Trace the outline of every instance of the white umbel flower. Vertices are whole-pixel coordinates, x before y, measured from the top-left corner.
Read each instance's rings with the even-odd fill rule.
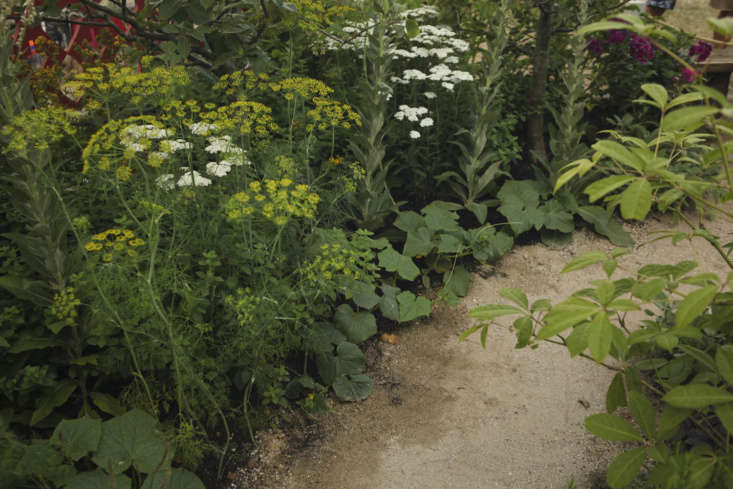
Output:
[[[432,118],[428,117],[425,118],[421,120],[419,125],[422,127],[428,127],[433,126],[434,122]]]
[[[420,132],[419,132],[415,130],[411,130],[409,134],[411,139],[419,139],[421,136]]]
[[[224,161],[219,162],[211,162],[207,163],[206,168],[206,173],[212,176],[221,177],[225,176],[230,172],[232,167],[231,163]]]
[[[187,171],[180,177],[176,183],[176,185],[180,187],[195,186],[207,186],[211,184],[211,180],[203,176],[195,170],[191,170],[185,167],[181,168]]]

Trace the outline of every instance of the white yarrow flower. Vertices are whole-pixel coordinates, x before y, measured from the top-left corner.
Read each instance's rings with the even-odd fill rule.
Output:
[[[420,121],[420,126],[423,127],[428,127],[433,126],[434,122],[432,118],[428,117],[426,117]]]
[[[219,162],[211,162],[207,163],[206,168],[206,173],[210,175],[218,177],[222,177],[228,174],[231,170],[232,166],[230,163],[223,161]]]
[[[180,187],[193,186],[207,186],[211,184],[211,180],[203,176],[195,170],[191,170],[186,167],[181,168],[187,171],[180,177],[176,183],[176,185]]]
[[[421,137],[421,133],[415,130],[411,130],[409,134],[411,139],[417,139]]]
[[[175,187],[174,178],[174,174],[163,174],[158,177],[155,182],[157,186],[165,190],[171,190]]]
[[[446,82],[442,82],[441,85],[445,88],[450,91],[453,91],[454,87],[454,84],[452,83]]]
[[[424,96],[428,99],[433,99],[437,97],[436,93],[431,91],[427,91],[429,92],[424,92]]]

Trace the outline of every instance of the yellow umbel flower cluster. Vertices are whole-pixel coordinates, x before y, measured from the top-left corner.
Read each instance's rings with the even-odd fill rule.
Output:
[[[322,0],[291,0],[298,10],[299,16],[298,23],[303,29],[315,32],[338,21],[343,19],[349,13],[355,11],[354,8],[342,5],[328,5],[330,2]]]
[[[287,100],[293,100],[296,95],[304,99],[311,99],[314,97],[325,97],[332,94],[335,91],[320,80],[306,77],[291,77],[283,80],[277,83],[269,83],[270,89],[276,92],[282,92]]]
[[[22,152],[29,148],[39,150],[48,149],[50,143],[57,142],[67,135],[72,135],[76,133],[75,122],[79,116],[78,112],[56,106],[51,106],[43,108],[25,111],[15,117],[9,125],[4,126],[0,132],[5,136],[10,137],[10,141],[6,150]]]
[[[136,238],[134,232],[128,229],[122,229],[112,228],[92,236],[92,240],[85,244],[85,249],[90,252],[102,252],[102,260],[105,262],[111,262],[115,257],[126,256],[135,256],[137,253],[136,248],[145,245],[145,240]]]
[[[254,181],[249,184],[248,191],[239,192],[230,198],[225,207],[228,218],[235,221],[246,218],[261,217],[281,227],[288,223],[291,217],[300,217],[313,220],[320,198],[318,194],[310,192],[308,185],[293,185],[292,180],[285,178],[279,180],[265,179],[264,182]]]
[[[217,83],[213,86],[213,90],[222,92],[228,95],[233,95],[238,92],[246,95],[252,93],[256,88],[263,89],[266,87],[263,83],[270,79],[269,75],[263,73],[256,75],[250,70],[241,70],[228,74],[222,75]]]
[[[373,253],[368,250],[361,250],[337,243],[327,244],[320,245],[320,252],[312,261],[302,268],[301,272],[305,279],[315,282],[343,278],[372,282],[376,275],[373,264]]]
[[[242,325],[249,325],[253,324],[256,318],[255,314],[262,301],[261,297],[256,296],[251,293],[250,287],[237,290],[236,296],[232,295],[226,296],[225,302],[236,311],[238,322]]]
[[[55,334],[66,326],[73,326],[78,316],[78,312],[76,308],[81,305],[81,301],[75,296],[75,291],[73,287],[66,287],[54,296],[53,304],[49,307],[48,312],[50,316],[54,321],[49,327]]]
[[[271,115],[272,109],[265,105],[257,102],[240,100],[224,106],[219,107],[214,110],[207,111],[200,114],[200,120],[217,128],[217,131],[229,134],[267,136],[270,132],[279,130],[279,126],[275,123]]]
[[[354,111],[349,105],[340,103],[336,101],[316,96],[313,100],[315,107],[307,112],[307,115],[312,122],[306,125],[306,130],[310,132],[316,128],[323,130],[338,127],[342,127],[348,129],[352,127],[352,123],[361,126],[361,120],[359,114]]]
[[[183,87],[190,84],[191,80],[184,66],[175,66],[171,68],[157,67],[148,70],[149,65],[146,61],[143,65],[144,70],[139,72],[136,68],[108,63],[93,67],[75,76],[72,81],[64,85],[63,89],[74,96],[84,99],[87,109],[94,110],[101,108],[103,101],[116,98],[121,94],[127,97],[133,105],[145,105],[160,106],[172,98]]]

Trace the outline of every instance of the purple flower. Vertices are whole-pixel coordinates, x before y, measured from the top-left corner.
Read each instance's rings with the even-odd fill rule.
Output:
[[[688,68],[686,68],[682,71],[681,75],[684,80],[688,83],[692,83],[695,79],[697,75],[697,70],[692,69]]]
[[[688,54],[690,58],[697,56],[697,62],[704,62],[709,56],[712,50],[712,46],[706,42],[700,41],[699,43],[691,46],[689,50]]]
[[[635,60],[641,64],[647,64],[654,59],[656,47],[650,40],[632,33],[630,44],[629,43],[631,55]]]
[[[609,43],[614,44],[619,44],[623,42],[626,38],[627,34],[625,30],[610,30],[608,36]]]
[[[603,43],[600,39],[595,38],[591,38],[588,42],[586,46],[586,50],[592,54],[598,56],[604,52],[604,48]]]

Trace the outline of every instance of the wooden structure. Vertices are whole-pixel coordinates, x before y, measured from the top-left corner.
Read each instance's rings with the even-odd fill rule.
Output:
[[[709,58],[703,63],[698,64],[697,68],[705,74],[709,81],[711,86],[727,96],[730,82],[730,76],[733,71],[733,46],[727,46],[721,49],[714,49]]]

